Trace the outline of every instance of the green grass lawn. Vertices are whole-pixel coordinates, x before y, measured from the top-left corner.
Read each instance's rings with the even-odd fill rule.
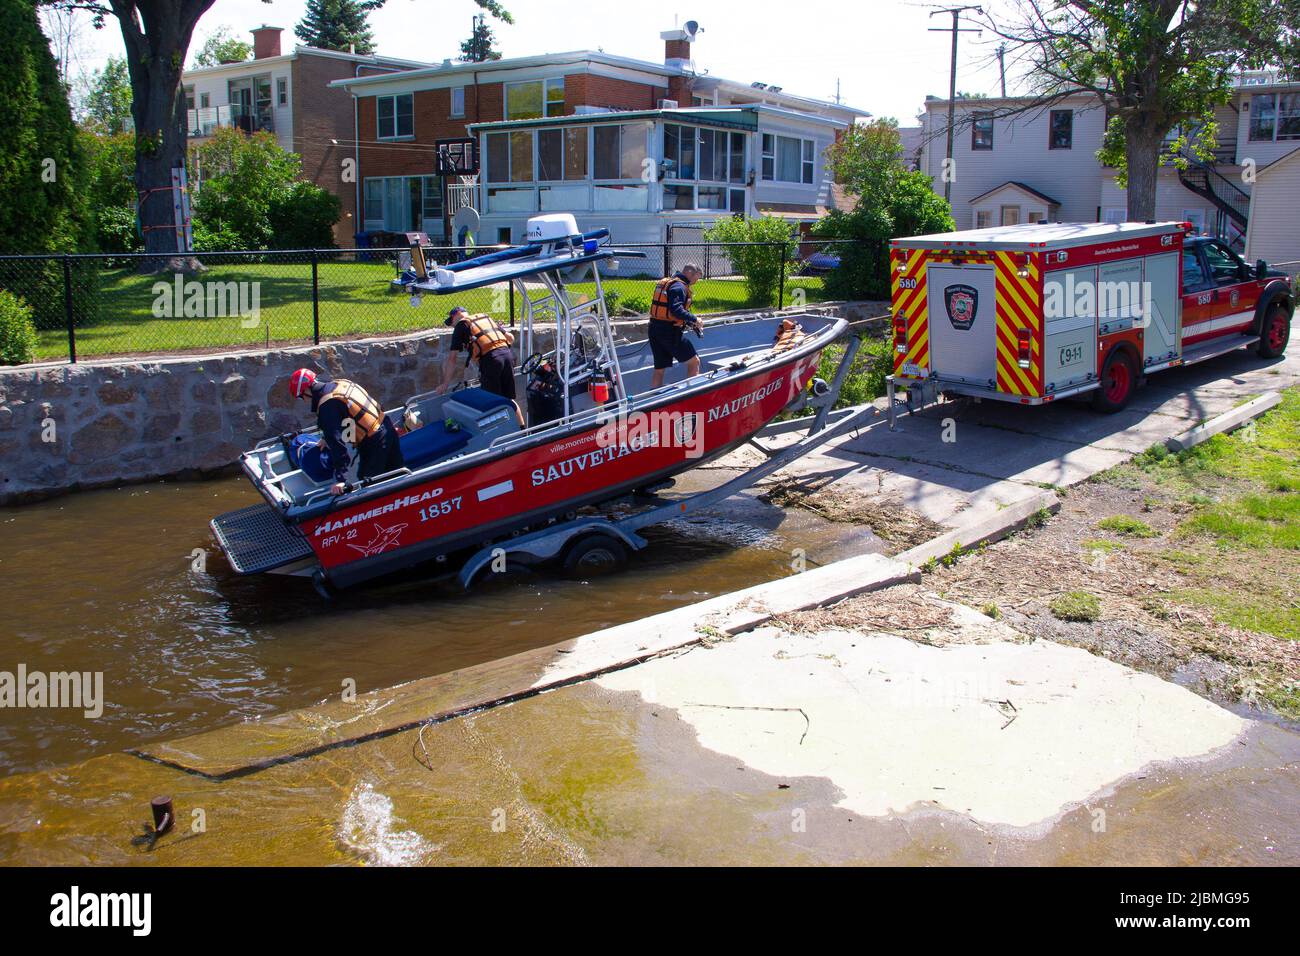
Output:
[[[128,269],[102,272],[95,319],[76,328],[77,356],[164,352],[312,341],[311,265],[275,263],[216,264],[201,276],[202,282],[255,282],[259,313],[256,319],[227,315],[164,317],[155,316],[156,284],[165,283],[170,303],[173,275],[141,276]],[[412,308],[407,297],[389,288],[395,273],[390,263],[329,262],[319,263],[319,315],[321,340],[360,335],[396,334],[439,326],[452,304],[461,304],[474,313],[485,312],[502,321],[509,319],[509,297],[506,285],[469,291],[454,297],[425,296],[420,307]],[[743,281],[731,279],[703,279],[694,287],[694,309],[701,314],[742,309],[749,305]],[[654,279],[608,276],[603,285],[615,312],[648,312]],[[787,280],[785,303],[790,305],[797,288],[807,303],[824,300],[822,279],[800,277]],[[67,336],[64,330],[41,331],[37,357],[56,360],[67,355]],[[594,295],[594,283],[576,283],[568,287],[576,298],[587,299]],[[515,314],[520,315],[522,305],[516,301]]]

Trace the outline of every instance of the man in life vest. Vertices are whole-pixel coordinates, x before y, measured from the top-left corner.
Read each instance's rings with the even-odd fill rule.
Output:
[[[289,384],[290,393],[297,399],[309,399],[328,452],[335,480],[330,493],[338,495],[348,490],[344,479],[351,460],[348,444],[354,445],[359,459],[357,478],[363,480],[403,467],[404,463],[397,433],[378,404],[361,386],[346,380],[320,380],[312,370],[304,368],[292,373]]]
[[[648,339],[654,359],[651,388],[662,386],[667,369],[676,361],[686,363],[688,377],[698,375],[700,368],[700,360],[692,343],[683,335],[688,326],[698,335],[702,334],[700,321],[690,310],[692,299],[690,288],[702,275],[702,271],[696,264],[688,263],[675,275],[661,279],[656,284],[651,304]]]
[[[513,350],[514,336],[487,315],[471,315],[460,305],[451,310],[444,324],[454,328],[443,370],[444,383],[436,390],[440,395],[447,390],[455,373],[458,352],[466,353],[465,366],[476,359],[479,366],[479,385],[487,391],[514,401],[516,397]]]

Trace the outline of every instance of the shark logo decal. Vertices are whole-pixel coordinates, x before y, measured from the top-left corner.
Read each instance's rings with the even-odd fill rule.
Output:
[[[957,284],[944,288],[944,301],[949,319],[954,328],[961,331],[969,330],[972,326],[978,306],[978,290],[969,285]]]
[[[357,551],[364,557],[370,557],[378,554],[397,544],[402,533],[409,524],[403,523],[386,528],[376,523],[374,526],[376,534],[366,545],[348,544],[349,547]]]

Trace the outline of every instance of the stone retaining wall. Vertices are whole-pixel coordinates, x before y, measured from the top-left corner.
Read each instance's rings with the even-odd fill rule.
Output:
[[[196,477],[218,474],[235,467],[239,454],[268,436],[301,428],[313,423],[308,406],[289,397],[286,379],[295,368],[307,366],[362,383],[387,409],[440,384],[448,329],[397,337],[336,343],[312,347],[167,358],[107,360],[86,363],[0,368],[0,505],[19,503],[61,492],[173,477]],[[857,318],[862,309],[853,303],[818,306],[815,310]],[[616,323],[629,338],[643,333],[644,321]],[[551,349],[550,337],[539,331],[539,348]]]

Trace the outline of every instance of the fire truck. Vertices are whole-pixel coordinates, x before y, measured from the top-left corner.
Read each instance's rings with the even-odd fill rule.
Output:
[[[890,382],[892,412],[894,388],[908,389],[908,407],[949,394],[1036,405],[1089,392],[1095,408],[1113,413],[1126,406],[1143,377],[1156,371],[1203,361],[1239,348],[1253,347],[1262,358],[1281,357],[1287,345],[1294,302],[1289,279],[1260,260],[1252,267],[1217,239],[1192,235],[1191,223],[1033,223],[896,239],[890,245],[894,374]]]

